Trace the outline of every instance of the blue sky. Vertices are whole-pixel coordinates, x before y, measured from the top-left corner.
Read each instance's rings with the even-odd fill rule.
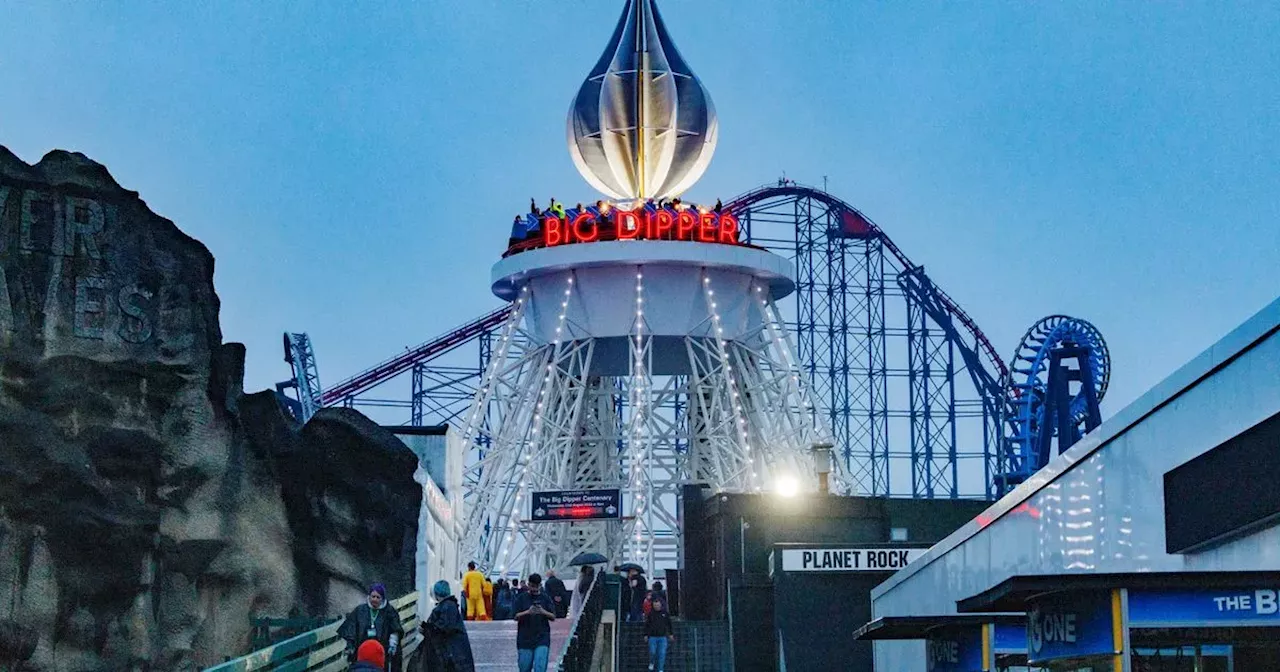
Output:
[[[976,319],[1003,354],[1010,353],[1024,330],[1040,316],[1061,311],[1094,321],[1110,343],[1115,371],[1105,410],[1114,412],[1280,294],[1280,6],[1275,3],[982,3],[741,0],[661,0],[672,36],[710,91],[721,117],[720,146],[707,174],[690,194],[696,201],[730,197],[782,176],[821,185],[863,210]],[[564,115],[578,85],[601,51],[622,5],[617,0],[468,1],[390,3],[126,2],[7,2],[0,32],[0,142],[31,163],[53,147],[81,151],[107,165],[118,180],[214,251],[225,338],[249,345],[247,388],[261,390],[288,376],[278,345],[282,330],[308,330],[317,345],[322,379],[333,382],[498,305],[488,290],[488,269],[505,243],[511,218],[534,196],[572,201],[596,198],[574,169],[564,145]]]

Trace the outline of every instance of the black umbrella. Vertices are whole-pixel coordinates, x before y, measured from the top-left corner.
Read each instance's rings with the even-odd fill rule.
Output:
[[[632,562],[628,562],[617,566],[618,571],[627,572],[634,569],[641,573],[644,573],[644,568],[636,563]]]
[[[603,555],[593,552],[585,552],[577,555],[569,562],[569,566],[606,564],[607,560]]]

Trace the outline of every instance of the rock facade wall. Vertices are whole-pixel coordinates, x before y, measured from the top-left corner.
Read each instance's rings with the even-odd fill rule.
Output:
[[[294,608],[317,615],[344,612],[359,596],[364,577],[385,579],[399,587],[412,581],[387,575],[402,570],[404,551],[388,539],[413,536],[417,513],[411,469],[395,472],[408,450],[385,443],[377,426],[350,410],[301,429],[280,413],[272,393],[242,396],[244,346],[222,343],[210,251],[115,182],[104,167],[79,154],[56,151],[30,166],[0,146],[0,664],[26,657],[25,669],[70,672],[97,670],[194,670],[244,651],[251,612],[282,617]],[[352,484],[352,459],[385,469]],[[395,506],[413,506],[409,516],[386,512]]]

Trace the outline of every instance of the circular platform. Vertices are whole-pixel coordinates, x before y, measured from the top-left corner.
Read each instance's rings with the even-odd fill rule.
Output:
[[[749,276],[767,285],[774,301],[794,292],[793,266],[790,261],[766,250],[750,246],[683,241],[624,240],[578,244],[536,249],[503,258],[492,267],[492,290],[495,295],[506,300],[514,300],[522,287],[535,277],[559,273],[568,269],[581,269],[617,266],[632,268],[636,266],[702,268],[730,271]]]
[[[717,314],[722,336],[731,340],[759,332],[763,298],[778,300],[794,291],[791,262],[782,257],[751,246],[672,241],[639,241],[631,240],[575,244],[533,250],[504,258],[493,267],[493,293],[511,301],[520,296],[527,298],[526,323],[535,341],[620,338],[637,332],[636,320],[643,314],[642,332],[655,337],[711,336],[711,313]],[[715,298],[710,301],[706,290],[711,290]]]

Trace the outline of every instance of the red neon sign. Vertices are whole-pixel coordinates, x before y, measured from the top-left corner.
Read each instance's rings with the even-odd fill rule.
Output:
[[[676,210],[663,209],[653,212],[642,210],[615,210],[599,216],[584,211],[571,219],[548,216],[541,221],[544,244],[549,247],[567,244],[594,242],[598,240],[666,240],[711,243],[737,244],[739,227],[738,219],[730,213],[700,212],[690,209]]]

